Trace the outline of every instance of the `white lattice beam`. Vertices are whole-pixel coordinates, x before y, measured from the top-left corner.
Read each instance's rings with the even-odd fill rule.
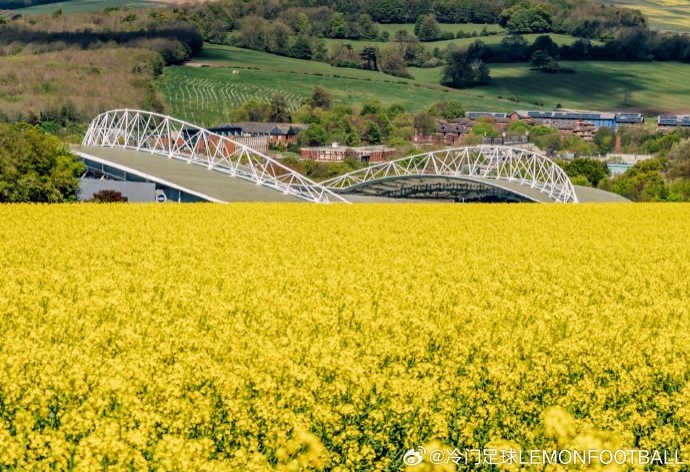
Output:
[[[316,183],[258,151],[231,139],[192,124],[160,114],[137,110],[122,109],[105,112],[93,119],[82,142],[84,146],[119,147],[161,155],[171,158],[205,166],[210,169],[219,171],[234,177],[250,181],[312,202],[323,203],[342,202],[348,204],[347,200],[320,184]]]
[[[524,149],[505,146],[475,146],[440,151],[436,151],[410,156],[361,169],[323,182],[324,186],[332,189],[345,190],[355,185],[387,178],[419,175],[457,177],[472,177],[493,180],[503,180],[517,183],[537,190],[554,201],[577,203],[578,199],[571,181],[562,169],[547,157]]]

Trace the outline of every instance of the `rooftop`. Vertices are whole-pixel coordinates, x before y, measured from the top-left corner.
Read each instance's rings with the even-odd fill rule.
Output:
[[[240,128],[244,133],[251,134],[291,135],[296,134],[301,130],[306,129],[309,125],[298,123],[273,123],[251,122],[239,122],[237,123],[226,123],[219,126],[218,128]]]
[[[395,149],[381,145],[359,146],[346,146],[335,144],[330,146],[311,147],[301,148],[303,149],[317,151],[346,151],[361,152],[384,151],[395,151]]]
[[[526,118],[549,119],[567,119],[590,120],[615,120],[615,113],[605,112],[573,111],[534,111],[518,110],[514,112],[519,115],[518,116]]]

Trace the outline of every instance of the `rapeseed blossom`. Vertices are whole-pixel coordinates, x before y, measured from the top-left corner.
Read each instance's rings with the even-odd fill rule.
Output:
[[[431,449],[512,451],[580,449],[639,449],[677,452],[690,464],[690,243],[690,205],[380,205],[324,206],[300,204],[174,205],[102,205],[0,206],[0,470],[290,471],[294,470],[371,471],[403,470],[405,453],[419,454],[420,463],[409,470],[467,470],[456,463],[431,464]],[[541,466],[506,464],[501,470],[542,470]],[[591,463],[595,470],[622,470],[621,466]],[[564,465],[549,465],[543,470],[568,470]],[[651,468],[680,469],[655,463]]]

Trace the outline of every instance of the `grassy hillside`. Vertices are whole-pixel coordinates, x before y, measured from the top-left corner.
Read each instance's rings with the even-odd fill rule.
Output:
[[[132,15],[125,11],[103,13],[98,12],[64,15],[26,15],[0,26],[0,50],[3,56],[0,62],[0,120],[15,121],[25,120],[61,123],[88,122],[99,112],[115,107],[139,107],[155,110],[163,110],[163,104],[155,89],[154,76],[164,64],[188,59],[187,52],[202,48],[201,38],[192,30],[178,24],[168,24],[164,16]]]
[[[428,108],[431,103],[442,100],[461,100],[468,108],[499,109],[510,108],[511,101],[485,98],[481,89],[474,89],[458,91],[440,86],[437,81],[402,79],[376,72],[334,67],[324,63],[299,60],[231,47],[207,45],[202,56],[194,60],[187,66],[167,68],[158,85],[167,102],[170,113],[178,117],[201,124],[209,125],[227,120],[228,110],[252,98],[268,100],[273,91],[283,91],[294,108],[301,99],[308,97],[317,85],[328,89],[332,94],[336,103],[354,105],[378,99],[386,105],[403,102],[410,111],[420,111]],[[232,73],[233,69],[239,70],[238,76]]]
[[[467,110],[510,111],[516,109],[553,109],[559,104],[565,108],[600,110],[622,110],[641,111],[652,114],[660,112],[687,112],[690,108],[690,97],[687,93],[686,78],[690,65],[675,63],[572,62],[560,63],[566,71],[558,74],[546,74],[530,70],[526,64],[490,64],[492,81],[489,86],[463,90],[448,89],[439,85],[443,68],[423,69],[410,68],[415,80],[401,79],[375,72],[335,67],[322,63],[299,60],[231,47],[207,45],[202,56],[185,66],[167,69],[158,84],[172,114],[191,121],[209,125],[225,121],[229,110],[251,99],[267,100],[274,91],[283,91],[294,109],[318,85],[330,90],[338,104],[358,104],[377,99],[387,105],[396,102],[403,102],[409,110],[414,112],[427,109],[431,103],[441,100],[461,100]],[[238,69],[239,75],[233,75],[232,69]]]
[[[690,108],[690,97],[688,93],[687,78],[690,68],[687,64],[664,62],[647,63],[631,62],[573,62],[561,61],[560,66],[570,71],[556,74],[547,74],[531,70],[524,64],[490,64],[492,85],[474,89],[488,97],[514,97],[521,102],[512,104],[511,108],[534,108],[529,102],[543,103],[545,107],[552,109],[559,103],[566,108],[601,110],[637,110],[651,114],[662,112],[687,112]],[[409,70],[419,81],[431,83],[440,80],[442,68]]]
[[[628,7],[638,9],[647,17],[650,27],[654,29],[684,32],[690,32],[690,0],[603,0],[602,3]]]
[[[26,54],[7,56],[0,63],[0,112],[4,118],[12,121],[53,114],[64,108],[79,119],[89,119],[101,111],[116,107],[142,107],[151,101],[146,99],[151,95],[148,85],[152,79],[151,70],[145,65],[153,61],[156,53],[145,49],[105,47],[100,49],[83,51],[72,49],[41,54]]]

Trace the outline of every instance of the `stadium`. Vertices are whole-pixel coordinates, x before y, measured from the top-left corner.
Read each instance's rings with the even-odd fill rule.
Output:
[[[289,202],[342,203],[432,201],[461,202],[513,202],[566,203],[627,201],[622,197],[600,190],[573,185],[563,169],[547,157],[523,147],[499,146],[471,146],[432,151],[383,162],[318,183],[311,180],[243,142],[165,115],[138,110],[120,109],[99,114],[91,123],[81,145],[72,148],[89,169],[82,178],[81,193],[83,199],[103,188],[120,191],[131,201],[188,202]]]

